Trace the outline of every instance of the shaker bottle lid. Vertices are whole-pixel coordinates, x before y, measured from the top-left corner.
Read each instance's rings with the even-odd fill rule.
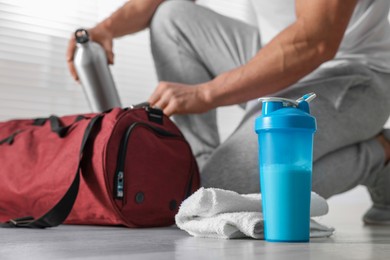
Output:
[[[255,131],[258,132],[263,130],[278,129],[289,129],[293,128],[298,129],[316,131],[316,121],[314,117],[310,115],[310,111],[308,103],[317,96],[313,93],[310,93],[305,95],[297,100],[293,100],[275,97],[271,97],[261,98],[258,100],[263,102],[262,115],[257,118],[255,122]]]
[[[89,36],[87,30],[86,30],[82,28],[75,30],[75,34],[76,42],[79,43],[85,43],[89,41]]]

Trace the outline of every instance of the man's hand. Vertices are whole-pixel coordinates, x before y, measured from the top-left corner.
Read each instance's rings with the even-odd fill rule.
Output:
[[[207,111],[213,108],[212,104],[207,101],[207,94],[206,90],[205,85],[190,85],[168,82],[160,82],[154,92],[151,96],[148,101],[152,107],[157,107],[163,110],[165,115],[170,116],[173,114],[181,114],[202,113]]]
[[[99,27],[95,27],[88,30],[89,39],[100,44],[104,49],[106,53],[107,59],[108,64],[114,64],[114,54],[112,50],[113,48],[113,38],[110,32]],[[73,33],[69,41],[66,56],[68,67],[71,74],[73,78],[77,81],[79,80],[74,64],[74,56],[76,49],[76,41],[75,36]]]
[[[122,36],[140,31],[148,27],[155,12],[158,7],[165,0],[132,0],[126,2],[124,5],[96,26],[88,31],[90,39],[102,45],[105,50],[109,64],[114,64],[114,57],[112,49],[113,43],[113,38]],[[75,35],[72,35],[69,41],[66,56],[69,70],[73,78],[78,82],[78,77],[73,63],[74,53],[76,49]]]

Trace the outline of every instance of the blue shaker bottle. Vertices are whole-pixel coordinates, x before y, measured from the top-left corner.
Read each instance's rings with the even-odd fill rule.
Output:
[[[258,135],[260,176],[265,240],[275,242],[309,242],[310,228],[310,208],[312,167],[313,137],[316,130],[316,119],[310,115],[309,102],[316,96],[313,92],[295,100],[273,97],[262,98],[258,100],[263,102],[262,113],[255,121],[255,130]]]

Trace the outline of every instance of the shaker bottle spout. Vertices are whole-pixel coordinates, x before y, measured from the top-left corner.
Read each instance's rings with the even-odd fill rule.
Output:
[[[295,101],[299,103],[301,103],[299,102],[305,101],[309,103],[311,101],[315,98],[316,98],[316,94],[313,92],[309,93],[304,95],[300,98]]]
[[[307,113],[310,114],[310,108],[308,103],[313,100],[316,96],[316,94],[312,92],[304,95],[300,98],[295,101],[298,103],[298,108]]]
[[[313,100],[316,96],[317,95],[313,92],[306,94],[299,98],[300,99],[294,100],[285,98],[275,97],[267,97],[259,98],[258,101],[263,103],[262,114],[262,115],[266,115],[279,109],[285,107],[291,107],[298,108],[305,112],[310,114],[310,111],[308,103]]]

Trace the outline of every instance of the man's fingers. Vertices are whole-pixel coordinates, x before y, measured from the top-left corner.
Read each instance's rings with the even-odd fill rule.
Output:
[[[172,103],[168,104],[163,110],[163,113],[167,116],[169,117],[170,116],[176,112],[175,110],[176,110],[174,105]]]
[[[74,35],[73,34],[69,40],[66,54],[66,58],[68,62],[71,61],[73,61],[74,55],[74,53],[76,49],[76,43]]]
[[[147,102],[152,106],[154,106],[158,99],[156,95],[155,94],[154,92],[149,98]]]
[[[158,109],[164,110],[164,109],[169,103],[168,101],[161,98],[162,99],[160,99],[153,105],[151,106],[153,107],[160,108]]]
[[[111,51],[106,51],[106,52],[108,63],[109,64],[113,65],[114,63],[114,53]]]
[[[66,58],[68,66],[68,68],[73,78],[77,81],[79,81],[79,79],[73,62],[75,50],[76,50],[76,44],[74,35],[72,35],[69,41],[66,54]]]
[[[72,77],[75,79],[73,80],[79,81],[79,79],[74,65],[73,61],[68,61],[68,67]]]
[[[151,106],[155,106],[155,105],[161,98],[161,91],[159,87],[157,87],[149,98],[148,101],[149,102]]]

